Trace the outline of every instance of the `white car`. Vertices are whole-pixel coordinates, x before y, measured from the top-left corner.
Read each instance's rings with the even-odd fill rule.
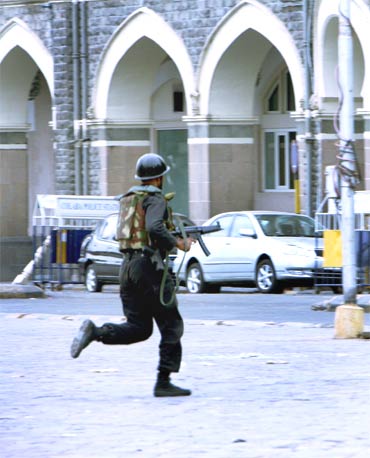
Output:
[[[265,211],[238,211],[219,214],[206,221],[203,226],[218,224],[222,227],[220,231],[203,235],[203,240],[211,255],[206,256],[198,243],[193,244],[189,252],[184,255],[180,251],[174,263],[174,270],[181,284],[185,285],[190,293],[219,292],[221,286],[256,286],[261,293],[280,293],[285,286],[304,286],[313,284],[314,269],[322,267],[323,242],[319,234],[315,232],[315,221],[310,217],[294,213]]]

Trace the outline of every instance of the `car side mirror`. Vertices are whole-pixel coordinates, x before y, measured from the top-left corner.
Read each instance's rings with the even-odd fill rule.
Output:
[[[240,228],[239,234],[244,237],[258,238],[254,230],[252,229],[246,228],[242,228],[241,230]]]

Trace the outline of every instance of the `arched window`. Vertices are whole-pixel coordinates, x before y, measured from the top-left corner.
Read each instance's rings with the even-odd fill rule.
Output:
[[[272,86],[265,99],[265,113],[287,113],[295,110],[295,103],[294,92],[291,77],[289,71],[286,70],[280,73],[279,77]]]
[[[267,100],[267,111],[270,112],[278,112],[280,111],[279,94],[279,85],[277,84],[273,89],[270,95]]]

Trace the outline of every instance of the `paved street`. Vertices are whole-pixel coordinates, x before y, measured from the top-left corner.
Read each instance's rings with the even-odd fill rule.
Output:
[[[172,399],[152,397],[152,388],[155,381],[159,335],[156,331],[149,341],[128,347],[110,347],[94,342],[74,361],[69,355],[70,343],[85,316],[60,314],[5,312],[0,314],[0,331],[2,336],[0,396],[0,454],[2,458],[88,458],[198,458],[364,458],[370,448],[369,426],[370,420],[369,405],[370,377],[369,364],[370,340],[338,340],[333,338],[334,329],[326,325],[302,323],[278,323],[259,321],[185,319],[184,356],[181,373],[173,377],[175,383],[193,390],[192,397]],[[97,323],[121,320],[119,316],[105,316],[101,314],[93,317]]]
[[[185,319],[220,320],[239,320],[271,322],[281,323],[286,322],[298,322],[318,324],[333,325],[334,321],[334,313],[314,311],[312,307],[329,302],[337,305],[341,303],[342,296],[337,296],[329,292],[314,294],[310,289],[298,293],[292,292],[285,294],[258,294],[254,289],[225,288],[221,294],[187,294],[182,290],[178,296],[181,311]],[[0,313],[43,313],[63,315],[119,315],[123,312],[117,286],[106,286],[103,293],[89,293],[81,287],[75,288],[67,287],[62,291],[51,291],[47,289],[45,298],[23,298],[1,299],[1,283],[0,286]],[[370,294],[358,295],[358,303],[370,310]],[[365,323],[370,325],[370,313],[365,313]]]

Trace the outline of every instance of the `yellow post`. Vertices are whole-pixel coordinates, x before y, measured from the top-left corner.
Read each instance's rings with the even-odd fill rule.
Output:
[[[295,212],[299,214],[301,209],[300,206],[300,187],[298,167],[298,147],[297,142],[296,140],[292,140],[290,147],[290,163],[291,171],[293,175],[294,179],[295,199]]]
[[[343,264],[342,251],[342,238],[340,230],[324,230],[323,233],[324,248],[323,255],[323,267],[334,268],[342,268]]]
[[[363,309],[355,304],[346,304],[337,306],[335,316],[335,338],[339,338],[343,339],[348,338],[356,338],[361,336],[364,324],[364,313]],[[342,243],[342,234],[340,230],[325,230],[323,234],[324,242],[323,263],[323,267],[332,268],[342,268],[343,264]]]
[[[58,231],[57,236],[57,254],[56,259],[57,263],[65,264],[67,261],[67,230],[63,229]]]
[[[300,182],[298,178],[294,179],[295,198],[295,211],[296,213],[300,213],[301,210],[300,205]]]

